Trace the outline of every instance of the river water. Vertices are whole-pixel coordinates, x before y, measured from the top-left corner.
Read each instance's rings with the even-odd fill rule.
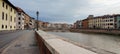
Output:
[[[120,54],[120,36],[111,35],[97,34],[81,33],[77,33],[69,32],[48,32],[48,33],[56,35],[69,39],[69,40],[77,42],[86,46],[95,47],[93,48],[103,49],[107,51],[114,52],[116,54]]]

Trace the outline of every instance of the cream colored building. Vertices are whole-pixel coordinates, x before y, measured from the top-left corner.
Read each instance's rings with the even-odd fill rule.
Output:
[[[96,29],[94,28],[99,29],[115,29],[115,19],[117,18],[113,16],[115,15],[103,15],[105,16],[100,16],[92,18],[91,18],[88,20],[89,24],[89,28],[91,28]]]
[[[103,21],[102,25],[103,23],[103,28],[106,29],[115,29],[115,20],[116,16],[115,18],[114,15],[107,15],[103,17]]]
[[[0,0],[0,14],[1,12],[0,17],[0,31],[3,30],[16,30],[16,20],[15,22],[16,18],[16,10],[15,6],[11,4],[8,0]]]

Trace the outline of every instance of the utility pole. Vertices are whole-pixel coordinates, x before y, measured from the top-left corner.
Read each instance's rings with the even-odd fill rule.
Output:
[[[38,27],[38,21],[39,23],[38,19],[39,15],[39,11],[36,12],[37,18],[37,32],[39,30]]]

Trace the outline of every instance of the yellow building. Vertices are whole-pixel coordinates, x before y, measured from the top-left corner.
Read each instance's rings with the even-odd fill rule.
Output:
[[[8,0],[0,0],[0,14],[1,12],[0,17],[0,31],[3,30],[15,30],[16,29],[15,25],[16,27],[16,21],[15,23],[16,19],[16,10],[15,6],[11,4]]]
[[[88,22],[89,26],[89,28],[95,28],[93,29],[98,28],[102,28],[103,27],[102,24],[102,20],[103,20],[101,16],[97,16],[99,17],[89,18]]]
[[[117,25],[116,27],[117,24],[116,23],[117,19],[116,21],[117,16],[120,16],[118,15],[103,15],[105,16],[100,16],[92,18],[90,18],[88,22],[89,22],[89,28],[98,29],[116,29]]]

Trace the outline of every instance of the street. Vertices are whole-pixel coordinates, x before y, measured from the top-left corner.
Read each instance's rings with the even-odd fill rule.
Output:
[[[8,44],[12,41],[26,33],[28,33],[28,30],[22,30],[24,31],[19,31],[8,33],[7,33],[0,35],[0,49],[7,45]]]
[[[25,30],[23,31],[22,31],[15,33],[14,34],[13,40],[17,38],[17,39],[18,40],[13,41],[11,44],[5,43],[9,45],[9,46],[4,49],[1,53],[2,54],[39,54],[39,48],[37,44],[37,42],[35,36],[35,32],[31,30]],[[20,37],[18,38],[16,37]],[[16,36],[16,34],[17,34],[17,35]]]

